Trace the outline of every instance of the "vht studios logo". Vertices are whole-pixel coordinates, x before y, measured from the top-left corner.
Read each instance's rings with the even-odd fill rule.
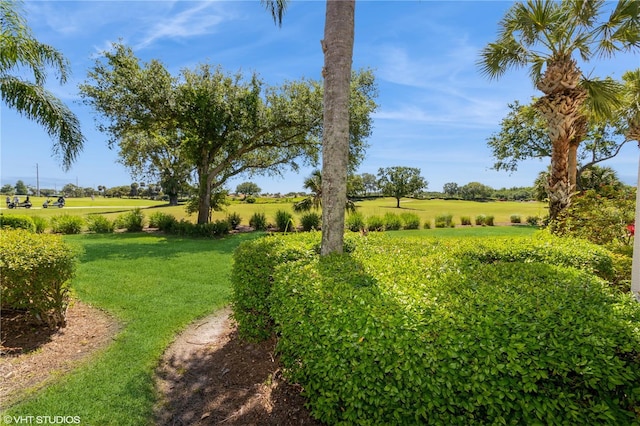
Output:
[[[81,424],[81,420],[80,416],[14,416],[6,415],[1,417],[4,424],[65,424]]]

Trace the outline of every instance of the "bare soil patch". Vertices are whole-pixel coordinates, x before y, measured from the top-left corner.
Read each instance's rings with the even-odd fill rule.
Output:
[[[37,389],[45,385],[50,378],[69,371],[88,356],[109,344],[119,328],[117,322],[104,312],[74,299],[67,312],[67,324],[65,328],[55,329],[34,324],[27,314],[20,311],[2,311],[0,317],[0,409],[4,409],[18,400],[25,392]]]

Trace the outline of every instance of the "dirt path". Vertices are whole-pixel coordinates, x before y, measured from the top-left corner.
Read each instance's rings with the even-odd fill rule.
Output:
[[[282,380],[278,358],[274,355],[275,339],[259,343],[248,343],[237,338],[235,327],[229,317],[232,311],[224,309],[192,324],[178,337],[165,353],[158,368],[156,382],[161,397],[156,409],[156,424],[164,425],[322,425],[310,417],[304,406],[304,400],[300,395],[301,388]]]

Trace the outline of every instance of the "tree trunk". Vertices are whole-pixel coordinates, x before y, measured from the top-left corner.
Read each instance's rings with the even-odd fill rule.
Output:
[[[169,198],[169,205],[172,206],[177,206],[178,204],[178,194],[168,194]]]
[[[209,177],[207,172],[203,170],[199,170],[198,173],[199,178],[198,197],[198,213],[197,224],[205,224],[209,222],[210,217],[211,189],[211,185]]]
[[[399,197],[396,198],[397,202],[396,208],[400,208],[400,202],[401,198]]]
[[[577,154],[578,144],[575,139],[569,144],[568,153],[568,177],[569,190],[572,194],[576,191],[577,185]]]
[[[354,36],[355,0],[326,0],[325,32],[322,44],[324,55],[324,67],[322,72],[324,79],[323,147],[322,176],[322,236],[321,255],[343,252],[348,163],[349,145],[349,99]]]

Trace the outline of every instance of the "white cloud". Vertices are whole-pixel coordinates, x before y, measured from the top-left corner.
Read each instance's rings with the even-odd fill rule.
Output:
[[[190,8],[176,14],[172,13],[169,17],[158,20],[149,30],[138,44],[136,48],[143,48],[159,40],[166,38],[185,38],[215,33],[219,25],[231,17],[224,12],[222,12],[219,4],[215,2],[204,2],[200,3],[188,3],[196,5]]]

